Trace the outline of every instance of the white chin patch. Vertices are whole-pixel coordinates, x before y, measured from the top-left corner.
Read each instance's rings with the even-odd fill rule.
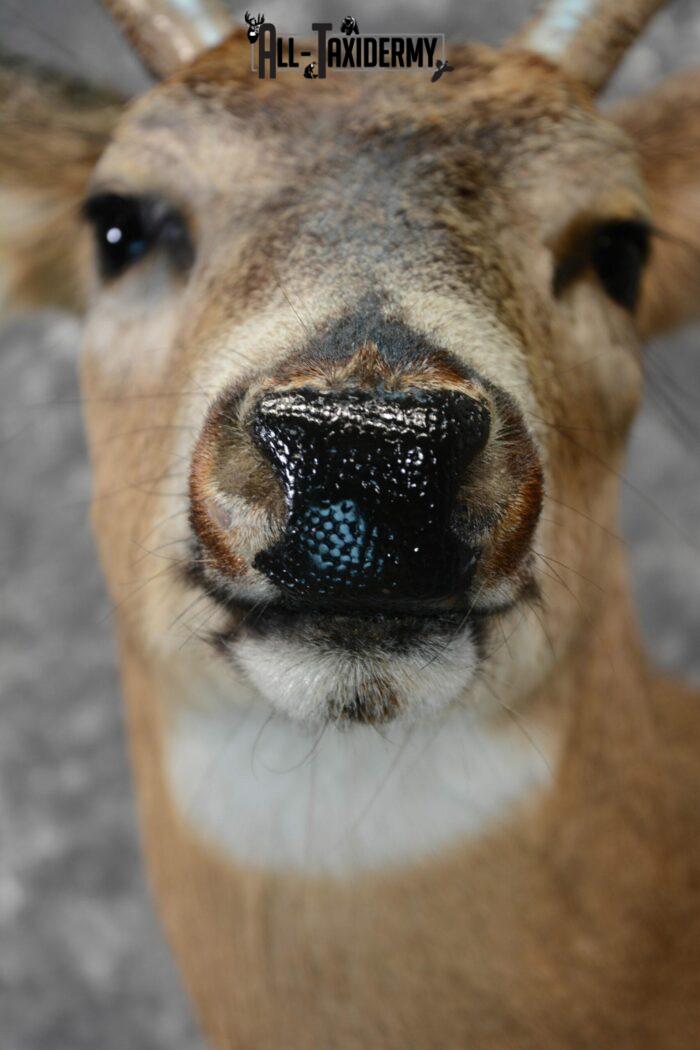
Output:
[[[475,838],[510,817],[513,808],[549,782],[557,742],[531,719],[525,728],[512,721],[495,719],[471,704],[458,704],[437,716],[420,721],[390,723],[379,732],[371,725],[327,726],[312,732],[274,712],[258,700],[244,702],[245,686],[239,696],[199,698],[197,703],[179,706],[169,726],[166,741],[166,771],[174,801],[187,824],[233,862],[269,870],[341,875],[414,863]]]
[[[277,711],[295,720],[311,725],[326,722],[329,718],[368,721],[384,721],[389,717],[399,716],[410,719],[441,710],[456,700],[474,680],[478,659],[470,628],[466,627],[452,636],[437,636],[429,642],[422,640],[406,651],[363,654],[326,645],[321,641],[287,640],[278,636],[243,636],[230,644],[231,655],[250,681]]]

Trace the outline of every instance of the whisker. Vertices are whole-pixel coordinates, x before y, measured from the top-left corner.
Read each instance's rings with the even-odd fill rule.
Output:
[[[613,467],[597,454],[572,438],[570,434],[560,431],[558,426],[542,418],[540,421],[558,431],[564,439],[569,441],[575,447],[589,456],[603,468],[615,477],[633,494],[650,509],[654,511],[693,551],[700,551],[700,545],[683,530],[645,493],[636,486],[620,471]]]
[[[111,603],[107,613],[98,619],[97,623],[102,624],[112,617],[139,593],[156,580],[167,574],[172,572],[172,567],[168,565],[159,570],[146,580],[141,582],[131,591],[116,603]]]
[[[553,557],[533,550],[536,555],[543,559],[552,567],[552,564],[557,565],[566,570],[573,573],[585,582],[591,585],[604,594],[606,593],[604,588],[595,581],[584,575],[577,570]]]
[[[505,712],[535,751],[542,761],[547,769],[550,775],[553,775],[553,769],[549,760],[540,747],[530,731],[525,726],[522,714],[509,705],[504,702],[501,697],[495,690],[490,680],[490,676],[480,668],[478,674],[484,684],[498,704],[501,709]]]

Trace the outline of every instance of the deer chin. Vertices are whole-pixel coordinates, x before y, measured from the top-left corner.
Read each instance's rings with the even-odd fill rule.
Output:
[[[382,724],[398,718],[412,720],[440,711],[461,697],[473,682],[480,660],[481,621],[463,614],[437,614],[433,616],[329,614],[317,612],[293,612],[283,609],[268,611],[261,622],[244,621],[243,626],[221,640],[221,648],[276,711],[296,721],[310,725],[330,722]]]
[[[194,556],[185,575],[189,584],[201,588],[223,615],[218,626],[206,636],[218,661],[228,662],[274,712],[306,726],[367,724],[376,725],[397,720],[410,722],[433,715],[472,695],[479,669],[491,653],[494,621],[500,621],[512,611],[539,600],[539,589],[528,562],[514,578],[501,577],[489,585],[481,579],[459,599],[418,602],[383,610],[346,604],[316,604],[283,596],[266,584],[245,586],[204,568],[201,558]]]

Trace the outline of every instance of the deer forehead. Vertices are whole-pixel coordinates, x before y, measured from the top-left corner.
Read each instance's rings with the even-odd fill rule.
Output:
[[[233,39],[138,101],[127,113],[98,171],[98,178],[166,192],[185,208],[214,213],[217,203],[251,216],[257,207],[275,207],[278,220],[314,201],[313,214],[355,210],[355,222],[372,209],[410,198],[412,208],[431,214],[449,200],[457,200],[462,214],[485,220],[496,211],[516,224],[532,212],[551,230],[579,208],[593,207],[598,197],[608,198],[616,186],[625,189],[630,198],[643,196],[633,150],[620,131],[597,113],[586,92],[540,58],[523,53],[497,53],[483,47],[460,48],[450,82],[429,91],[418,74],[334,78],[309,84],[290,72],[274,81],[259,81],[249,69],[249,51]]]
[[[439,326],[442,343],[483,349],[484,368],[498,345],[502,363],[508,346],[537,347],[544,342],[540,322],[550,308],[552,252],[582,214],[601,219],[645,212],[644,193],[633,148],[620,130],[597,114],[586,93],[541,59],[527,54],[496,53],[481,47],[462,48],[446,88],[430,91],[416,74],[334,78],[310,85],[292,74],[261,82],[249,70],[249,54],[234,39],[139,99],[127,112],[96,172],[95,183],[127,192],[162,193],[186,214],[198,246],[198,271],[186,297],[172,296],[169,306],[180,313],[179,344],[212,374],[229,358],[233,323],[240,360],[254,360],[258,367],[293,348],[306,332],[379,291],[389,303]],[[172,339],[159,328],[153,339],[164,352],[148,361],[149,375],[172,366]],[[115,340],[121,331],[120,306],[131,277],[108,294],[114,300]],[[102,304],[94,327],[105,346],[113,341]],[[122,377],[125,354],[101,356]],[[523,388],[524,365],[513,363],[514,385]]]

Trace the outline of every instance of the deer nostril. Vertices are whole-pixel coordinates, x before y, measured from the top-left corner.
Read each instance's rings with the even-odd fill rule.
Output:
[[[264,395],[250,424],[255,442],[271,464],[284,491],[288,515],[282,539],[257,555],[254,565],[293,597],[380,604],[452,597],[463,586],[475,563],[475,554],[461,543],[452,527],[459,480],[466,464],[483,448],[488,438],[490,418],[486,403],[459,391],[421,390],[374,392],[354,389],[336,393],[305,388]]]

